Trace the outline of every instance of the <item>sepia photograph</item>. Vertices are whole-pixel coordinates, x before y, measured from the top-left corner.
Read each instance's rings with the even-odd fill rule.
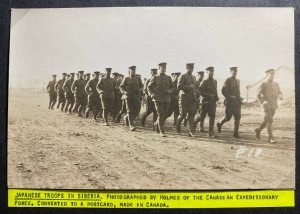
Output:
[[[11,18],[9,62],[7,170],[8,188],[35,189],[147,190],[209,190],[252,189],[295,189],[295,109],[294,8],[286,8],[142,7],[99,7],[95,8],[69,8],[11,9]]]

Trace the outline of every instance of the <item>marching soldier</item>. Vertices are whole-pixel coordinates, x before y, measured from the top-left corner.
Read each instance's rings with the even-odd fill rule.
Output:
[[[179,91],[179,107],[180,113],[177,122],[176,126],[176,130],[177,132],[181,132],[181,124],[184,119],[187,115],[188,113],[188,121],[190,130],[189,131],[189,136],[194,137],[194,119],[197,109],[197,105],[199,98],[199,94],[196,89],[196,80],[192,73],[194,69],[194,63],[187,63],[186,66],[187,71],[186,73],[179,76],[177,87]]]
[[[49,92],[49,104],[48,109],[50,109],[54,110],[53,108],[56,102],[57,96],[57,94],[55,90],[56,80],[56,75],[52,75],[52,80],[48,82],[47,89],[48,94]]]
[[[93,121],[95,121],[96,123],[97,116],[99,112],[101,103],[100,100],[99,94],[97,90],[97,85],[99,81],[99,77],[100,73],[99,71],[95,71],[93,75],[93,79],[89,80],[86,85],[85,88],[85,90],[88,95],[88,106],[85,112],[85,117],[88,118],[89,116],[89,112],[92,111],[93,113]]]
[[[120,74],[118,72],[114,72],[113,74],[112,72],[113,78],[114,78],[116,82],[116,86],[117,86],[114,91],[115,98],[114,101],[112,115],[114,122],[116,119],[116,118],[122,107],[121,91],[120,91],[119,87],[122,80],[120,77]]]
[[[137,116],[139,108],[140,102],[140,94],[143,89],[143,86],[140,78],[136,77],[136,66],[130,66],[129,69],[129,77],[125,77],[122,81],[120,85],[120,89],[123,94],[124,99],[126,104],[126,109],[127,113],[124,118],[126,124],[129,124],[130,130],[133,131],[136,129],[134,125],[134,120]]]
[[[57,93],[58,98],[58,102],[57,109],[58,109],[61,103],[62,107],[61,105],[61,111],[63,111],[65,103],[65,97],[64,92],[62,88],[65,81],[66,81],[66,77],[67,75],[66,73],[62,73],[62,79],[58,80],[55,85],[55,90]]]
[[[204,119],[208,113],[209,119],[209,127],[208,136],[211,137],[217,137],[214,133],[215,114],[216,112],[216,102],[219,100],[217,92],[217,81],[213,78],[214,72],[214,67],[210,67],[206,68],[208,75],[207,79],[203,80],[200,86],[200,95],[202,96],[200,114],[200,121],[204,120]]]
[[[106,70],[105,77],[101,78],[97,86],[97,90],[100,96],[103,112],[103,117],[105,125],[106,126],[108,126],[108,115],[111,111],[112,113],[114,100],[115,99],[114,92],[116,90],[117,86],[116,80],[110,76],[111,74],[111,68],[106,68]]]
[[[153,125],[157,118],[157,114],[153,100],[152,100],[147,88],[150,81],[153,76],[157,75],[157,70],[159,69],[154,68],[152,69],[151,70],[151,77],[145,81],[144,86],[145,101],[145,108],[146,110],[142,116],[141,121],[141,125],[144,126],[145,126],[146,119],[152,112],[153,114]]]
[[[179,109],[178,100],[179,90],[177,88],[178,79],[181,73],[180,72],[176,72],[171,74],[172,80],[172,88],[171,101],[169,107],[168,114],[167,118],[171,116],[173,114],[174,119],[173,126],[176,126],[177,121],[179,114]]]
[[[172,81],[171,77],[165,74],[166,72],[166,64],[168,64],[164,62],[159,64],[159,74],[153,76],[149,82],[147,89],[149,94],[154,102],[157,113],[157,119],[154,125],[159,131],[161,136],[166,137],[164,128],[165,120],[167,116],[170,102],[171,102],[172,85]]]
[[[239,128],[241,116],[241,109],[242,101],[240,95],[240,81],[236,78],[237,74],[237,67],[231,67],[230,69],[232,76],[226,80],[222,89],[222,94],[223,94],[225,98],[224,102],[225,108],[225,115],[222,120],[217,123],[218,132],[221,133],[221,131],[222,125],[230,120],[233,115],[234,119],[234,131],[233,136],[236,138],[241,138],[239,134]]]
[[[86,104],[86,91],[85,93],[86,80],[84,80],[84,75],[83,77],[84,71],[78,71],[79,77],[78,79],[74,81],[71,87],[72,92],[74,93],[75,99],[75,106],[73,110],[73,113],[75,113],[75,111],[78,111],[78,117],[82,117],[82,113]]]
[[[66,81],[65,82],[63,86],[63,89],[65,93],[66,103],[65,108],[65,112],[73,113],[72,112],[72,111],[74,104],[75,100],[74,102],[74,94],[72,92],[71,87],[74,81],[74,77],[75,73],[70,73],[70,78]]]
[[[144,97],[143,91],[144,90],[142,90],[139,95],[140,100],[138,108],[137,116],[136,116],[135,120],[137,120],[140,114],[141,109],[142,105],[143,95]],[[142,78],[140,74],[136,74],[136,77],[139,78],[140,78],[141,82],[142,82]],[[142,86],[144,86],[143,83],[142,84]]]
[[[84,73],[84,79],[86,82],[86,83],[90,80],[90,76],[91,74],[90,73],[86,73],[85,75]],[[83,112],[85,112],[87,107],[88,99],[88,94],[86,94],[86,104],[83,109]]]
[[[197,113],[195,117],[195,122],[194,127],[196,128],[198,123],[200,122],[200,128],[200,132],[206,132],[204,128],[204,121],[205,117],[200,121],[201,103],[201,96],[199,96],[199,100],[197,110],[198,108]],[[203,82],[204,76],[204,71],[200,71],[196,73],[198,73],[198,75],[196,79],[196,87],[199,92],[200,92],[200,87],[202,80]]]
[[[277,142],[273,139],[273,135],[272,128],[273,118],[278,107],[277,99],[282,99],[282,94],[280,89],[278,83],[274,82],[275,73],[275,69],[270,69],[265,72],[268,76],[267,81],[263,82],[258,89],[257,93],[257,97],[261,104],[264,112],[264,117],[263,121],[259,127],[255,129],[256,136],[259,140],[260,138],[260,134],[262,130],[266,127],[267,127],[268,137],[268,142],[271,143],[275,143]]]

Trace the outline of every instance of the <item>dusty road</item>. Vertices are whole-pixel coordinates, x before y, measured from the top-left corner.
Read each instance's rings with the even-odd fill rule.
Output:
[[[193,139],[187,137],[184,130],[180,136],[171,125],[173,119],[168,119],[166,133],[168,138],[162,138],[153,131],[149,122],[145,128],[138,126],[136,132],[130,132],[124,125],[111,123],[111,127],[106,127],[101,123],[95,123],[91,120],[47,109],[48,97],[47,93],[25,91],[10,91],[9,96],[8,143],[8,188],[101,189],[233,189],[256,188],[294,188],[295,150],[295,117],[293,108],[283,108],[278,111],[274,124],[274,134],[279,142],[275,145],[267,144],[266,139],[266,130],[262,134],[262,141],[260,142],[255,139],[253,131],[261,119],[259,108],[248,108],[242,110],[243,114],[241,128],[242,140],[235,140],[232,136],[232,121],[225,125],[222,134],[216,139],[210,139],[203,134],[197,133],[197,137]],[[223,108],[218,108],[217,119],[222,116]],[[237,152],[243,148],[247,150],[236,158]]]

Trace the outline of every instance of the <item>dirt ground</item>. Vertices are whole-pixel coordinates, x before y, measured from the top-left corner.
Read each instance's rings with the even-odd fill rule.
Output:
[[[242,139],[238,141],[232,137],[233,120],[225,125],[221,134],[215,139],[210,139],[205,134],[197,133],[197,138],[189,138],[185,127],[181,134],[177,134],[172,124],[174,119],[168,118],[166,126],[167,138],[162,138],[152,130],[150,122],[153,116],[148,117],[146,127],[137,126],[137,130],[133,132],[129,131],[123,122],[106,127],[101,123],[96,123],[89,119],[82,118],[55,110],[47,110],[48,94],[26,90],[9,90],[8,142],[8,188],[44,188],[67,189],[231,189],[294,188],[295,160],[295,112],[293,108],[283,107],[278,110],[274,122],[274,134],[279,143],[274,145],[267,143],[266,129],[262,133],[262,140],[258,141],[254,135],[254,129],[261,120],[261,111],[259,107],[243,108],[240,132]],[[222,117],[224,109],[219,106],[217,114],[217,120]],[[246,151],[236,156],[238,151]]]

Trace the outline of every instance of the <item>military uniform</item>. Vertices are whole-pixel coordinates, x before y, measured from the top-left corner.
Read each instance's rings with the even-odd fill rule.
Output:
[[[143,86],[140,78],[139,78],[135,76],[133,77],[125,77],[122,81],[120,85],[120,89],[123,94],[122,97],[125,101],[127,114],[125,117],[125,122],[129,124],[131,131],[135,130],[135,128],[133,122],[134,120],[137,116],[139,110],[140,100],[140,92],[143,88]]]
[[[218,131],[221,132],[221,128],[223,124],[229,121],[232,117],[233,115],[234,119],[234,137],[239,137],[239,127],[241,116],[241,103],[242,105],[240,94],[240,81],[234,77],[227,78],[222,88],[222,94],[223,94],[225,98],[224,102],[225,108],[225,115],[223,119],[218,123],[217,122]]]
[[[196,130],[196,128],[198,123],[200,122],[200,132],[205,132],[204,127],[204,119],[206,118],[201,118],[200,115],[202,105],[201,102],[201,97],[199,93],[199,99],[197,107],[197,113],[195,117],[195,121],[194,126]],[[205,71],[200,71],[196,73],[200,74],[199,75],[197,79],[196,77],[196,89],[200,94],[200,86],[203,80],[204,72]]]
[[[278,107],[278,105],[277,100],[282,98],[282,93],[278,84],[279,83],[269,80],[264,82],[263,82],[258,89],[257,93],[257,97],[260,102],[262,105],[264,116],[263,122],[261,124],[259,128],[255,129],[256,135],[259,139],[260,137],[260,133],[266,126],[268,132],[269,142],[274,143],[276,142],[274,141],[273,140],[273,135],[272,128],[273,118]],[[266,71],[267,74],[276,72],[272,69]]]
[[[213,131],[214,127],[216,110],[216,102],[219,100],[217,92],[217,82],[215,79],[208,77],[207,79],[203,80],[200,86],[200,95],[202,96],[200,114],[200,121],[202,120],[206,117],[207,113],[209,117],[209,136],[213,136],[214,135]],[[207,70],[211,69],[210,66]]]
[[[141,118],[141,125],[144,126],[145,126],[146,119],[152,112],[153,114],[153,125],[157,118],[157,112],[155,108],[155,105],[149,93],[147,88],[152,77],[148,79],[147,79],[144,84],[144,89],[143,89],[145,96],[145,107],[146,111],[144,113]],[[155,75],[157,74],[157,69],[152,69],[150,70],[154,73],[152,74]]]
[[[86,105],[86,97],[87,95],[85,91],[86,82],[87,81],[82,78],[80,78],[76,80],[72,83],[71,89],[74,94],[75,98],[75,106],[73,110],[73,114],[77,109],[78,111],[78,116],[82,116],[81,112],[82,113],[83,112]]]
[[[180,74],[179,72],[177,73],[173,73],[172,84],[172,88],[171,101],[169,107],[167,118],[171,116],[173,113],[174,120],[173,124],[174,126],[176,125],[179,114],[179,106],[178,102],[179,90],[177,88],[178,78]]]
[[[58,99],[58,103],[57,107],[58,109],[61,103],[62,107],[61,105],[61,111],[63,111],[66,100],[65,99],[65,95],[63,90],[63,86],[66,80],[66,75],[68,74],[64,73],[63,74],[64,77],[62,79],[58,80],[55,86],[55,90],[57,93]]]
[[[99,81],[99,79],[98,77],[88,81],[85,87],[85,90],[88,95],[88,101],[87,108],[85,112],[85,117],[88,118],[89,116],[89,112],[92,111],[93,113],[93,119],[96,120],[99,112],[101,103],[98,91],[97,90],[97,85]],[[95,72],[95,75],[99,75],[99,72]]]
[[[149,83],[147,88],[149,94],[154,102],[157,113],[157,119],[155,123],[155,126],[157,126],[162,136],[165,136],[164,124],[168,113],[169,106],[171,101],[172,85],[172,81],[171,77],[163,73],[161,73],[152,77]]]
[[[179,91],[179,109],[180,113],[177,121],[176,128],[177,132],[178,132],[182,131],[180,129],[181,123],[186,117],[188,113],[188,120],[190,131],[190,136],[192,136],[194,132],[194,119],[197,109],[197,105],[199,98],[199,94],[196,90],[196,79],[193,75],[189,73],[181,74],[178,80],[177,87]],[[193,68],[193,64],[189,63],[186,67],[192,66]]]
[[[71,78],[65,81],[64,86],[63,84],[63,89],[65,93],[66,102],[65,111],[65,112],[69,111],[69,113],[72,113],[72,111],[75,101],[74,95],[71,89],[72,85],[74,81],[74,76],[71,76]]]
[[[108,76],[105,76],[99,80],[99,82],[97,86],[97,90],[100,96],[103,112],[104,120],[106,125],[108,125],[108,113],[113,111],[113,107],[115,97],[114,92],[116,90],[117,86],[116,80],[115,79]]]
[[[56,102],[57,96],[57,92],[56,94],[55,88],[56,80],[51,80],[53,81],[49,81],[47,86],[47,90],[49,94],[49,104],[48,109],[50,109],[51,108],[52,110]]]
[[[117,116],[120,111],[122,107],[122,101],[121,97],[122,95],[120,90],[119,87],[121,83],[121,79],[119,77],[119,73],[113,73],[115,81],[116,81],[116,88],[114,90],[115,99],[114,100],[112,114],[113,120],[116,120]]]

